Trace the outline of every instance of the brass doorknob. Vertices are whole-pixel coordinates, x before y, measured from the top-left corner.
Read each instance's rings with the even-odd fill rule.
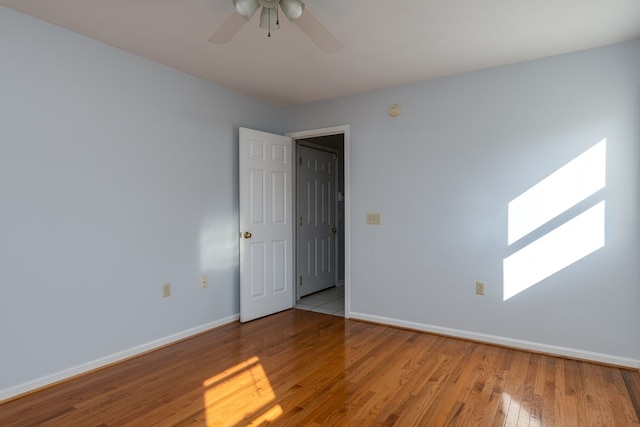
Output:
[[[334,236],[337,232],[337,230],[334,226],[331,230],[331,232]]]
[[[246,239],[248,239],[252,237],[252,234],[251,233],[247,231],[248,232],[244,232],[243,237]]]

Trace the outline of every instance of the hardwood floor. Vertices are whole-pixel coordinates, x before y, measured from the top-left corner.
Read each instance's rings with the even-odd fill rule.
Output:
[[[0,405],[0,426],[243,426],[247,425],[344,426],[640,426],[640,374],[636,372],[360,322],[308,311],[290,310],[245,324],[230,324],[162,349],[95,372],[28,396]]]

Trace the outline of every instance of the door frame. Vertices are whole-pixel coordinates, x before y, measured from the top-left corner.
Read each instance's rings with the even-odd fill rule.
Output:
[[[302,139],[342,134],[343,138],[344,158],[343,157],[344,169],[344,231],[345,241],[344,252],[345,274],[344,282],[345,290],[345,319],[350,317],[351,296],[350,293],[350,225],[351,221],[350,196],[350,147],[349,140],[350,126],[347,124],[337,126],[314,129],[302,131],[290,132],[284,135],[293,138],[293,145],[295,148],[297,139]],[[294,173],[292,177],[294,185],[292,206],[296,205],[296,174]],[[298,261],[294,258],[297,256],[297,247],[295,246],[297,239],[294,234],[293,244],[294,242],[293,255],[294,253],[293,266]],[[292,304],[295,305],[297,292],[294,291]]]

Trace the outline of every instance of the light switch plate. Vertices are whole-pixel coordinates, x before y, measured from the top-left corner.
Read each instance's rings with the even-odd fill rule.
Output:
[[[381,225],[381,214],[379,213],[367,213],[366,219],[367,223],[367,224],[374,225]]]

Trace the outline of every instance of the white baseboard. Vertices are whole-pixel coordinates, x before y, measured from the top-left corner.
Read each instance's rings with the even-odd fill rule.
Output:
[[[43,377],[14,386],[6,389],[0,390],[0,403],[6,400],[76,376],[141,354],[212,329],[239,320],[239,313],[222,319],[192,328],[158,339],[142,344],[120,352],[110,355]]]
[[[350,312],[350,319],[360,320],[415,330],[464,339],[492,344],[535,352],[610,365],[636,369],[640,369],[640,360],[626,358],[610,355],[532,342],[478,333],[455,329],[447,328],[390,318],[355,312]]]

